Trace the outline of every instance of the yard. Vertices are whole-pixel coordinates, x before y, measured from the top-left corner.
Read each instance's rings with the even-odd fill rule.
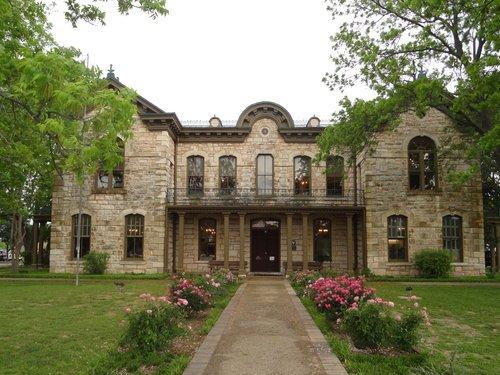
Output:
[[[444,283],[424,283],[420,282],[406,283],[384,282],[372,282],[367,285],[375,288],[378,296],[394,301],[397,305],[400,296],[406,295],[406,287],[411,286],[414,294],[421,298],[418,303],[428,308],[432,326],[424,329],[422,343],[418,349],[419,353],[399,356],[375,355],[368,355],[356,353],[351,350],[345,338],[341,338],[331,333],[330,323],[317,311],[309,300],[303,299],[304,304],[313,317],[316,323],[325,335],[329,344],[345,365],[351,374],[451,374],[450,365],[452,366],[455,374],[496,374],[500,366],[500,357],[497,352],[500,345],[499,324],[500,308],[500,284],[477,283],[473,284],[461,283],[451,285]]]

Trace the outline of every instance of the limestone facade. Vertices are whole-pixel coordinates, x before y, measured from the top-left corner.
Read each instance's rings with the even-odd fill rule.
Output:
[[[209,261],[199,259],[199,219],[216,218],[216,260],[238,263],[242,252],[245,262],[244,272],[253,272],[251,259],[254,254],[251,224],[256,219],[279,220],[279,251],[274,261],[279,263],[279,272],[285,272],[289,255],[297,263],[313,261],[314,235],[314,219],[330,219],[331,261],[324,262],[322,266],[340,271],[369,267],[373,273],[384,275],[414,274],[413,255],[422,248],[442,248],[442,216],[452,214],[463,218],[463,262],[454,265],[455,274],[481,274],[484,268],[482,200],[480,180],[468,187],[456,189],[445,181],[444,160],[439,155],[438,190],[431,192],[415,192],[408,189],[407,143],[416,135],[426,135],[434,140],[438,148],[450,135],[459,136],[443,114],[432,111],[421,120],[409,112],[397,128],[380,133],[374,151],[360,156],[355,169],[345,166],[342,197],[326,197],[325,162],[311,165],[310,196],[294,196],[294,156],[308,156],[313,160],[317,150],[314,137],[322,131],[314,117],[307,127],[296,127],[287,111],[273,103],[258,103],[244,111],[236,127],[223,127],[192,128],[182,126],[174,114],[162,112],[145,100],[141,104],[133,131],[134,135],[125,145],[124,188],[105,192],[96,192],[94,176],[88,178],[83,188],[83,213],[91,215],[91,250],[110,253],[109,272],[151,273],[180,270],[206,272],[209,268]],[[54,187],[53,196],[50,272],[74,272],[76,263],[72,254],[72,216],[78,212],[78,188],[69,175]],[[396,214],[408,217],[408,262],[389,262],[387,246],[387,217]],[[126,259],[125,216],[129,214],[139,214],[144,216],[143,258]],[[256,159],[259,154],[273,155],[273,197],[256,196]],[[236,157],[236,194],[230,197],[220,197],[219,157],[228,155]],[[187,157],[195,155],[204,157],[203,196],[191,197],[187,195]],[[291,217],[291,233],[288,232],[288,217]]]

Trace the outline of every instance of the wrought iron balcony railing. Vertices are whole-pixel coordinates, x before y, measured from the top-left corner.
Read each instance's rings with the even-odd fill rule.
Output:
[[[231,206],[235,205],[252,206],[274,206],[283,205],[301,207],[301,206],[312,207],[351,206],[364,206],[364,200],[363,191],[351,189],[340,192],[324,189],[310,189],[306,191],[298,191],[294,189],[275,189],[271,190],[250,188],[237,188],[231,189],[209,188],[197,189],[175,188],[168,188],[166,199],[168,205],[193,206]]]

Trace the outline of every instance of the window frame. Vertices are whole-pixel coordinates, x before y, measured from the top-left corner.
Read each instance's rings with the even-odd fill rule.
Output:
[[[123,191],[125,187],[125,145],[122,139],[117,138],[117,144],[119,144],[120,151],[123,161],[119,165],[115,166],[112,171],[108,172],[101,166],[99,167],[95,176],[94,188],[95,192],[110,192]],[[121,173],[122,182],[122,186],[114,187],[114,178],[115,172]],[[108,179],[106,187],[99,186],[99,179],[101,175],[106,175]]]
[[[344,178],[345,174],[345,161],[343,157],[339,155],[329,155],[326,160],[325,178],[326,190],[326,196],[331,197],[340,197],[344,196],[345,192]],[[329,163],[335,160],[341,160],[341,171],[340,176],[336,175],[329,175]],[[337,179],[340,178],[340,194],[335,194],[337,193],[330,194],[331,189],[328,188],[329,178]]]
[[[124,260],[143,260],[145,251],[144,252],[145,236],[145,216],[141,214],[128,214],[123,218],[125,219],[124,236]],[[128,255],[128,238],[141,238],[142,244],[142,256],[134,256],[132,257]],[[138,236],[130,235],[128,233],[129,224],[127,219],[131,217],[138,217],[142,219],[142,223],[139,224],[139,228],[142,229],[142,235]],[[134,254],[136,254],[135,252],[134,250]]]
[[[452,263],[463,263],[463,220],[462,216],[449,214],[442,217],[442,233],[443,249],[450,251],[454,256],[453,251],[457,249],[451,249],[445,246],[447,240],[452,240],[458,241],[459,245],[459,260],[455,260],[453,256]],[[445,221],[449,218],[459,218],[459,225],[457,229],[458,236],[445,236],[446,228],[454,229],[451,225],[446,225]]]
[[[431,138],[427,136],[416,136],[411,139],[408,144],[407,152],[408,184],[408,190],[412,192],[430,192],[437,191],[439,187],[438,178],[438,168],[437,147],[435,141]],[[433,188],[425,189],[425,153],[433,154],[434,161],[433,165],[434,173],[435,184]],[[410,154],[418,154],[418,161],[419,181],[418,188],[411,188],[411,177],[412,171],[410,159]],[[412,148],[412,143],[419,138],[428,141],[432,144],[432,148]]]
[[[333,239],[332,236],[332,220],[324,217],[319,217],[312,220],[312,225],[313,229],[312,233],[313,237],[313,261],[319,261],[320,260],[316,260],[317,244],[316,237],[316,231],[317,225],[316,223],[320,221],[326,221],[328,222],[329,244],[329,259],[321,261],[322,262],[332,262],[332,255],[333,257],[332,250]]]
[[[82,219],[80,224],[82,227],[80,238],[80,259],[82,259],[84,255],[88,255],[82,253],[81,244],[83,238],[88,238],[89,244],[89,248],[88,252],[90,252],[92,248],[92,219],[91,215],[85,213],[81,213],[81,219]],[[71,215],[71,258],[75,260],[77,259],[76,249],[77,237],[77,228],[78,214]],[[83,227],[88,227],[88,235],[83,235]],[[84,224],[84,219],[88,218],[88,225]]]
[[[216,260],[217,258],[217,238],[218,226],[218,222],[217,218],[208,216],[206,217],[202,217],[197,220],[197,230],[198,250],[198,254],[197,261],[201,261],[201,262],[205,261]],[[202,244],[201,239],[201,226],[204,221],[213,221],[215,232],[214,251],[213,258],[211,259],[201,259],[201,248]]]
[[[223,155],[219,157],[219,193],[222,195],[226,196],[235,195],[237,191],[237,157],[233,155]],[[232,176],[234,179],[234,188],[223,188],[222,185],[222,165],[221,160],[224,158],[230,158],[234,159],[234,176]]]
[[[200,197],[204,196],[205,176],[205,158],[201,155],[191,155],[186,158],[186,195],[189,197]],[[200,158],[202,161],[201,190],[195,190],[191,191],[190,182],[190,177],[201,177],[194,175],[190,175],[189,164],[191,160],[196,160],[196,158]]]
[[[255,160],[255,177],[256,195],[260,197],[270,197],[274,196],[275,192],[274,185],[275,176],[274,161],[274,156],[271,154],[258,154]],[[263,174],[259,174],[259,157],[270,157],[271,165],[271,175],[265,173]],[[268,189],[260,189],[259,184],[259,177],[271,177],[271,189],[270,193],[262,193],[259,191],[263,190],[267,192]]]
[[[298,155],[293,158],[293,195],[296,196],[312,196],[312,158],[306,155]],[[303,192],[299,190],[296,189],[296,160],[300,158],[303,158],[307,160],[308,170],[309,174],[308,175],[308,186],[307,190]]]
[[[398,262],[408,262],[409,257],[408,238],[408,217],[404,215],[391,215],[387,217],[387,249],[388,261],[397,263]],[[392,238],[397,240],[404,239],[404,245],[405,255],[404,259],[392,259],[390,255],[390,251],[389,242]],[[391,218],[402,218],[403,220],[405,235],[404,237],[400,236],[391,236],[390,230],[393,226],[390,223]]]

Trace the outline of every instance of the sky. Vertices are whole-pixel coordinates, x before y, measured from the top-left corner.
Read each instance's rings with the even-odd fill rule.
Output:
[[[273,101],[285,107],[296,121],[306,120],[315,115],[327,121],[343,96],[358,97],[370,97],[369,91],[363,87],[354,88],[346,92],[331,91],[322,80],[326,72],[333,71],[333,64],[330,59],[331,49],[329,38],[335,32],[338,22],[333,21],[324,0],[167,0],[169,15],[154,20],[136,10],[127,16],[120,15],[107,4],[106,26],[81,23],[76,30],[64,18],[62,0],[57,0],[56,7],[49,18],[57,41],[62,45],[76,47],[89,57],[90,64],[100,67],[105,73],[111,63],[119,80],[165,111],[176,112],[181,121],[206,120],[215,115],[226,121],[236,120],[246,107],[258,101]]]

